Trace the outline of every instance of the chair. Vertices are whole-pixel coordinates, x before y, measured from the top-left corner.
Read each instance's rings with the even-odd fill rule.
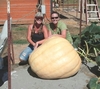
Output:
[[[3,52],[7,42],[8,36],[8,21],[6,20],[3,26],[3,28],[0,34],[0,56],[1,56]],[[11,23],[11,19],[12,20],[10,17],[10,23]],[[11,24],[10,25],[11,28]]]

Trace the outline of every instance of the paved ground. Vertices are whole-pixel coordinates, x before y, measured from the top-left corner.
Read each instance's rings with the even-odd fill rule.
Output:
[[[82,64],[81,68],[77,74],[69,78],[54,80],[48,80],[42,79],[36,76],[36,74],[34,74],[31,70],[29,65],[28,64],[26,65],[20,66],[17,64],[11,67],[13,68],[12,71],[11,76],[12,86],[11,84],[12,88],[13,89],[88,89],[87,86],[87,85],[89,81],[93,76],[94,78],[96,74],[93,73],[97,73],[97,67],[90,63],[91,64],[87,64],[91,67],[90,71],[87,66],[83,64]],[[4,83],[0,85],[0,89],[9,89],[7,88],[8,86],[8,81],[5,80],[7,80],[6,76],[7,78],[6,74],[7,76],[7,72],[4,72],[4,73],[2,77],[5,82]]]

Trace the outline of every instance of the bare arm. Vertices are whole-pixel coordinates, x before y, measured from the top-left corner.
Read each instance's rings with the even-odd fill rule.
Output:
[[[58,34],[58,36],[65,38],[66,38],[66,29],[61,31],[61,35]]]
[[[50,30],[49,31],[49,37],[53,35],[57,35],[61,37],[66,38],[66,30],[67,29],[63,30],[62,29],[61,34],[52,34]]]
[[[49,37],[53,35],[52,34],[50,30],[49,31],[48,35],[49,33]]]
[[[31,40],[31,36],[32,26],[34,25],[29,25],[28,27],[27,38],[28,42],[34,46],[35,46],[35,43]]]

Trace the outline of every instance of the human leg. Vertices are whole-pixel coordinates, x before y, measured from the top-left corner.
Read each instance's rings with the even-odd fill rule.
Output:
[[[22,51],[19,57],[20,61],[27,61],[30,54],[33,50],[33,48],[29,46],[27,48]]]

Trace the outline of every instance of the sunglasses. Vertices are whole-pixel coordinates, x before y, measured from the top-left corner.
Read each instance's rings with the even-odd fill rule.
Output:
[[[37,21],[38,20],[43,20],[43,17],[35,17]]]
[[[51,19],[58,19],[58,17],[51,17]]]

